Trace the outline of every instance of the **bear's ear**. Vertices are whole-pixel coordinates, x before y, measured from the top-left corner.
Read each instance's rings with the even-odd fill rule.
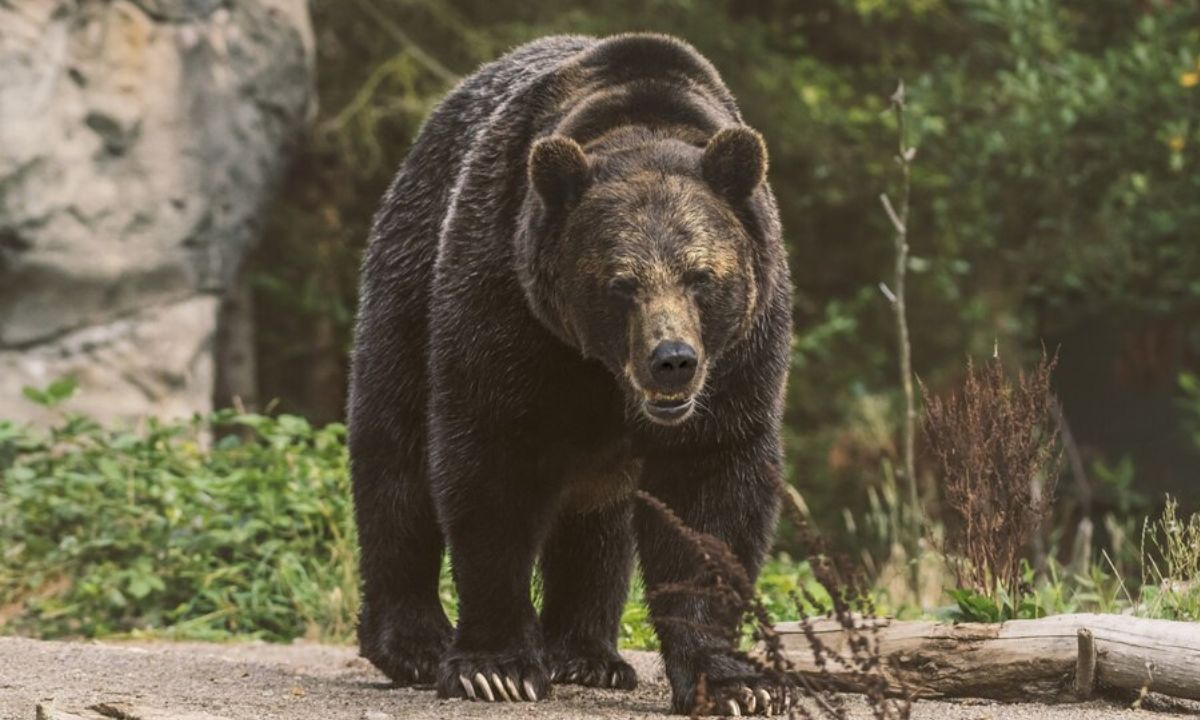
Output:
[[[537,140],[531,148],[529,160],[529,180],[548,208],[560,208],[578,200],[588,180],[589,170],[586,156],[577,142],[564,136],[554,135]]]
[[[727,199],[735,203],[745,200],[765,180],[767,169],[767,156],[765,144],[760,134],[754,130],[743,126],[724,128],[711,137],[705,148],[701,162],[701,170],[704,179],[712,188]]]

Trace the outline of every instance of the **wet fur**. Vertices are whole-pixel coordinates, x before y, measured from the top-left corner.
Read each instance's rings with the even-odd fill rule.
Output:
[[[710,64],[686,44],[662,36],[629,35],[610,38],[554,37],[531,43],[480,69],[451,92],[429,118],[381,204],[364,260],[349,412],[350,449],[364,591],[359,630],[360,651],[398,684],[436,682],[441,695],[464,695],[458,675],[497,672],[530,683],[540,698],[549,694],[550,677],[631,688],[637,679],[616,653],[615,641],[636,545],[648,585],[681,580],[692,574],[692,555],[647,509],[631,505],[628,492],[638,485],[671,506],[687,524],[727,541],[753,577],[771,540],[777,509],[775,488],[781,465],[779,428],[790,335],[790,288],[774,200],[765,183],[739,199],[700,168],[702,148],[722,129],[742,125],[736,105]],[[676,194],[661,199],[685,210],[675,220],[688,227],[736,224],[738,243],[691,248],[720,270],[721,301],[698,304],[697,324],[710,360],[698,413],[679,427],[658,427],[639,415],[620,358],[631,341],[628,320],[567,278],[592,277],[597,287],[611,270],[604,255],[554,246],[579,196],[543,197],[531,185],[527,160],[534,141],[551,136],[571,137],[587,153],[595,184],[651,174],[614,191],[637,195],[639,182],[677,176]],[[698,673],[706,672],[710,690],[745,681],[748,668],[703,652],[712,640],[699,629],[657,623],[676,713],[689,709]],[[461,621],[452,629],[437,599],[438,567],[447,543],[459,596]],[[703,598],[662,597],[651,607],[656,617],[686,617],[703,625],[707,611]],[[544,581],[542,611],[539,617],[529,599],[532,567],[540,559]]]

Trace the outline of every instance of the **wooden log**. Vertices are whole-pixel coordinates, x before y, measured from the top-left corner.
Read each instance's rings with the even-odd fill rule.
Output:
[[[999,624],[967,623],[952,625],[921,621],[860,620],[857,634],[878,645],[880,654],[888,659],[883,670],[891,693],[909,692],[918,697],[976,697],[1007,701],[1072,702],[1105,692],[1137,693],[1144,690],[1179,698],[1200,700],[1200,623],[1152,620],[1119,615],[1071,614],[1032,620],[1015,620]],[[820,668],[800,623],[783,623],[777,626],[788,657],[800,672],[817,675]],[[836,620],[822,619],[811,622],[811,633],[836,655],[848,658],[850,636]],[[844,690],[861,691],[865,688],[854,669],[829,659],[825,666],[837,686]]]

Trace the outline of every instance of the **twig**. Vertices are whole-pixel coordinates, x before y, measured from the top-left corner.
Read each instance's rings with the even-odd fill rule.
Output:
[[[888,196],[885,193],[880,195],[880,199],[883,206],[897,233],[902,236],[907,234],[907,229],[904,221],[898,215],[892,205]]]

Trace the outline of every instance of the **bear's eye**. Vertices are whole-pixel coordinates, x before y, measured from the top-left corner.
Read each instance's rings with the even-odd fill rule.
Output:
[[[639,288],[636,279],[626,276],[620,276],[611,280],[608,287],[611,296],[621,299],[630,299],[635,296]]]
[[[684,275],[684,283],[688,286],[693,288],[700,289],[710,286],[714,281],[714,274],[712,270],[705,268],[688,270]]]

